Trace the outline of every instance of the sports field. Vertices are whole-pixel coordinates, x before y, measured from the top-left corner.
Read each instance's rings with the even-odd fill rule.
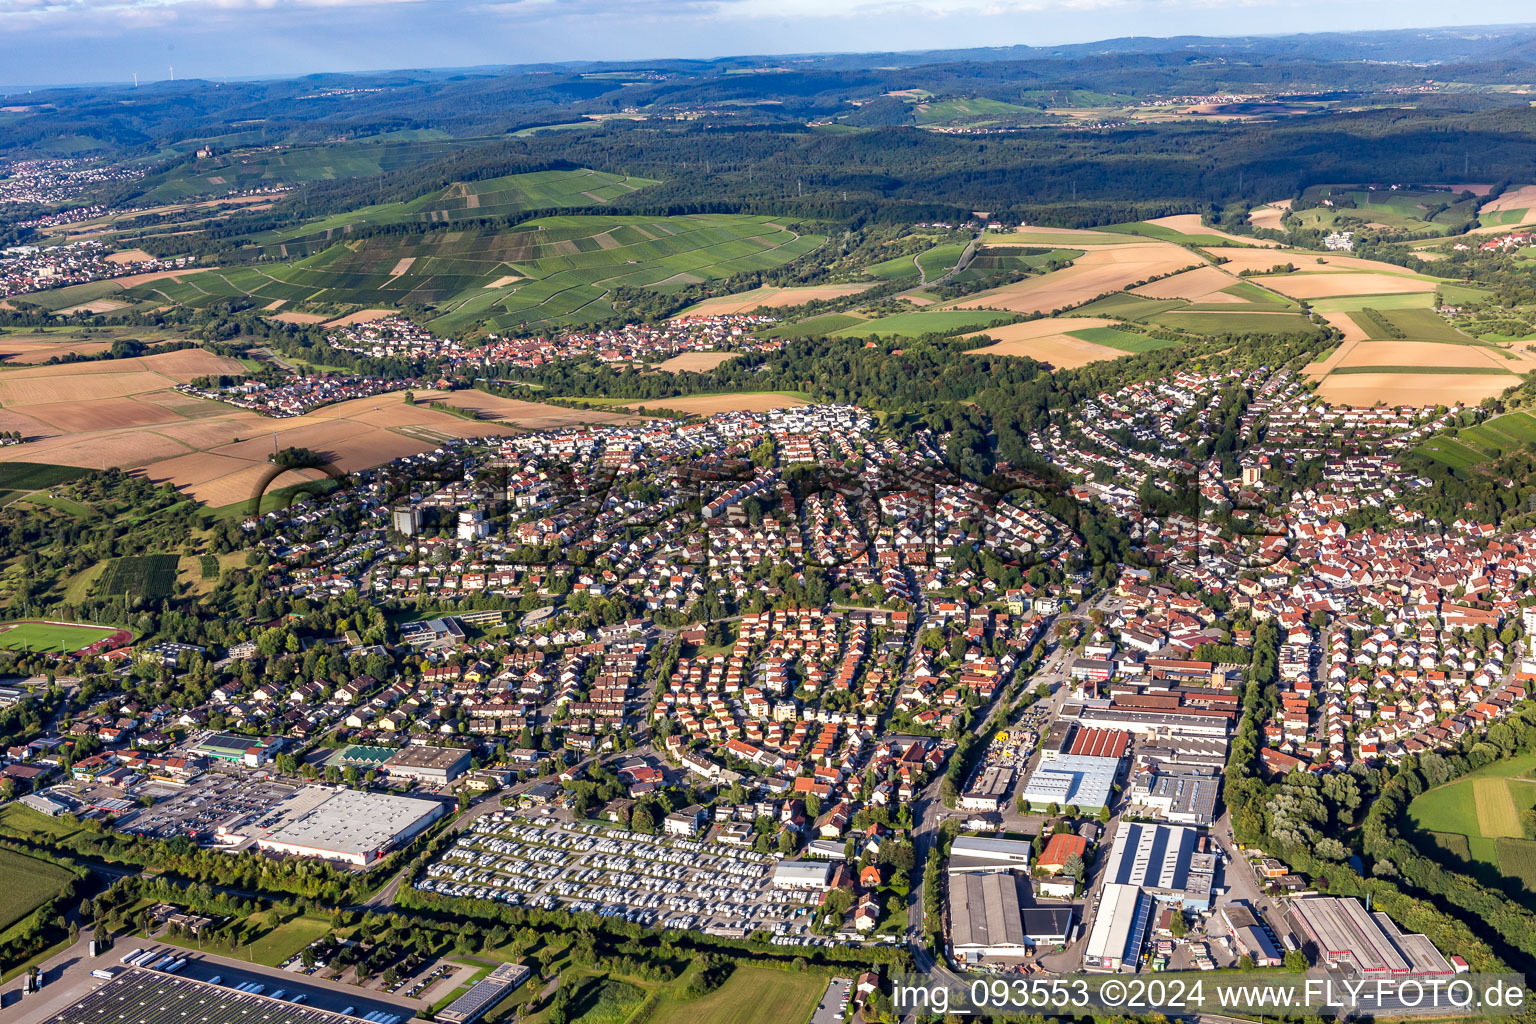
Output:
[[[112,637],[118,630],[106,627],[30,621],[0,624],[0,648],[11,650],[44,651],[71,653],[98,641]]]
[[[0,877],[5,880],[4,886],[0,886],[0,935],[49,899],[53,898],[70,879],[69,872],[59,866],[9,850],[0,850]]]
[[[1445,785],[1427,791],[1412,802],[1407,813],[1415,826],[1427,832],[1465,836],[1469,858],[1497,868],[1503,874],[1536,882],[1536,844],[1522,837],[1520,814],[1536,806],[1536,754],[1527,754],[1496,762]],[[1455,852],[1455,842],[1436,835],[1433,843],[1448,852]]]

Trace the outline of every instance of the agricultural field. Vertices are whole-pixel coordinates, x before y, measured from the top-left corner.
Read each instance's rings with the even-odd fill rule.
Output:
[[[149,598],[169,597],[174,591],[179,560],[178,556],[169,554],[121,557],[108,564],[98,584],[98,591],[105,596],[133,595]]]
[[[1294,219],[1303,227],[1324,230],[1356,230],[1363,228],[1389,231],[1446,233],[1453,227],[1473,219],[1476,211],[1476,200],[1451,190],[1369,188],[1356,186],[1323,185],[1310,187],[1303,193],[1301,203],[1305,208],[1294,212]],[[1334,206],[1315,205],[1326,201]]]
[[[1536,417],[1525,411],[1514,411],[1458,431],[1453,435],[1441,435],[1428,439],[1416,450],[1422,455],[1458,468],[1463,468],[1481,463],[1497,457],[1507,451],[1521,449],[1536,442]]]
[[[798,338],[830,335],[863,322],[865,318],[858,315],[842,313],[833,313],[814,317],[804,320],[791,323],[781,323],[767,330],[760,332],[760,336],[768,338]]]
[[[712,316],[750,312],[761,307],[772,309],[797,306],[808,302],[842,298],[859,294],[873,286],[866,283],[848,283],[813,286],[783,287],[763,287],[740,293],[706,299],[683,310],[677,317],[698,316]]]
[[[668,994],[649,1019],[650,1024],[697,1024],[703,1020],[713,1024],[778,1024],[809,1020],[826,987],[826,977],[818,973],[782,971],[739,964],[720,988],[697,999],[685,1000]]]
[[[119,631],[113,628],[48,622],[28,621],[18,623],[0,624],[0,649],[35,651],[52,651],[71,653],[98,641],[109,638]]]
[[[993,340],[993,344],[971,350],[971,354],[986,355],[1026,356],[1057,369],[1069,369],[1100,361],[1117,358],[1127,353],[1149,351],[1177,343],[1150,338],[1117,328],[1111,319],[1045,318],[993,328],[968,337],[985,336]]]
[[[915,338],[932,333],[986,327],[1016,319],[1012,314],[993,310],[923,310],[905,313],[901,313],[862,322],[834,332],[835,337],[898,337]]]
[[[472,139],[395,140],[386,135],[369,139],[310,146],[282,146],[239,148],[204,159],[193,159],[146,179],[144,201],[165,203],[220,196],[234,191],[268,187],[284,187],[315,181],[370,176],[409,167],[456,152],[474,144]]]
[[[264,257],[288,259],[315,253],[361,228],[408,223],[447,225],[462,221],[506,217],[542,209],[564,209],[605,204],[658,182],[651,179],[626,177],[584,168],[523,173],[470,182],[459,182],[407,202],[385,203],[309,221],[292,228],[263,232],[252,237]]]
[[[1511,877],[1519,878],[1529,886],[1536,877],[1536,861],[1531,856],[1536,844],[1522,838],[1520,814],[1536,806],[1536,753],[1501,760],[1420,795],[1410,805],[1407,813],[1417,828],[1431,832],[1466,836],[1469,859],[1483,863]],[[1436,838],[1437,845],[1446,850],[1448,844]]]
[[[1075,307],[1116,291],[1202,264],[1204,260],[1185,249],[1167,242],[1137,240],[1088,248],[1067,268],[969,296],[949,305],[957,309],[984,307],[1026,313],[1052,312]]]
[[[661,398],[638,402],[630,401],[623,407],[634,411],[663,409],[691,416],[708,416],[721,412],[764,412],[772,409],[791,408],[809,404],[807,397],[789,392],[743,392],[734,393]]]
[[[824,241],[823,236],[797,233],[765,218],[733,215],[705,215],[685,217],[553,217],[521,225],[514,231],[442,230],[410,235],[380,235],[337,244],[294,262],[207,272],[173,284],[145,285],[135,295],[196,306],[244,295],[268,303],[279,300],[361,304],[372,306],[418,304],[436,307],[439,313],[429,326],[444,332],[482,322],[494,329],[536,324],[589,322],[613,314],[609,294],[618,286],[666,289],[781,266],[817,249]]]
[[[984,97],[942,99],[921,98],[912,103],[911,110],[919,127],[945,127],[964,126],[976,128],[1029,125],[1046,123],[1057,119],[1037,108],[1020,106]]]
[[[1106,226],[1097,230],[1126,234],[1140,235],[1186,245],[1206,246],[1210,245],[1221,246],[1236,244],[1268,247],[1278,245],[1276,242],[1232,234],[1222,230],[1202,224],[1199,214],[1180,214],[1143,221]]]
[[[0,850],[0,875],[6,883],[0,890],[0,936],[58,893],[61,888],[72,879],[69,872],[61,867],[12,850]]]

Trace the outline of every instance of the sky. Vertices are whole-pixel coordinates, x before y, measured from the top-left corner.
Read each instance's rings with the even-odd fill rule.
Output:
[[[1454,24],[1458,13],[1439,0],[887,0],[245,0],[0,0],[0,83],[7,86],[129,81],[180,78],[267,77],[338,71],[469,66],[591,59],[615,60],[755,54],[924,49],[1004,45],[1050,45],[1132,35],[1230,35],[1427,27]],[[1529,21],[1531,0],[1486,0],[1465,16],[1483,25]]]

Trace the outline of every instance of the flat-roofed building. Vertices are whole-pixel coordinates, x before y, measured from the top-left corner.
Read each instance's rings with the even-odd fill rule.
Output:
[[[779,862],[775,867],[772,874],[773,888],[823,891],[827,889],[833,866],[829,860],[785,860]]]
[[[469,749],[449,747],[423,746],[411,746],[399,750],[384,762],[385,769],[391,777],[409,778],[444,786],[463,774],[471,764],[471,755]]]
[[[958,805],[961,810],[994,811],[1001,809],[1007,798],[1007,794],[1013,783],[1014,771],[1010,766],[994,765],[986,768],[980,775],[970,789],[960,795]]]
[[[1154,772],[1141,772],[1134,775],[1128,795],[1132,806],[1146,811],[1150,815],[1173,823],[1189,825],[1208,825],[1213,822],[1220,785],[1220,777],[1210,770],[1168,768]]]
[[[1096,914],[1084,950],[1083,969],[1093,972],[1115,972],[1134,970],[1151,924],[1156,903],[1137,886],[1110,882],[1104,885]]]
[[[1031,808],[1044,809],[1053,803],[1063,807],[1071,805],[1085,811],[1091,811],[1106,806],[1110,800],[1121,763],[1118,758],[1068,754],[1057,754],[1053,760],[1042,760],[1018,794]]]
[[[363,867],[418,834],[446,812],[446,805],[437,801],[311,785],[285,799],[253,825],[246,826],[246,833],[262,850],[341,861]]]
[[[1405,935],[1382,913],[1370,913],[1356,898],[1310,897],[1292,902],[1289,917],[1296,929],[1321,963],[1345,965],[1368,977],[1450,975],[1453,968],[1424,935]]]
[[[1263,928],[1257,916],[1245,903],[1233,903],[1221,908],[1219,915],[1239,955],[1249,955],[1256,967],[1273,967],[1282,965],[1284,955]]]
[[[1202,910],[1210,907],[1216,866],[1215,854],[1201,850],[1203,834],[1194,828],[1144,823],[1122,822],[1112,845],[1104,876],[1106,883],[1138,886],[1159,900],[1192,909]]]
[[[1028,841],[981,837],[960,836],[955,838],[951,846],[948,870],[950,874],[979,873],[996,873],[1012,871],[1028,872],[1032,853],[1032,846]]]
[[[950,940],[952,955],[961,960],[979,960],[983,958],[1015,958],[1027,956],[1038,944],[1064,944],[1071,929],[1074,916],[1074,907],[1036,907],[1032,905],[1028,880],[1012,873],[964,874],[951,878],[949,886]]]
[[[461,996],[435,1015],[434,1019],[445,1024],[474,1024],[525,981],[531,973],[531,969],[520,963],[505,963],[499,965],[486,976],[474,984]]]

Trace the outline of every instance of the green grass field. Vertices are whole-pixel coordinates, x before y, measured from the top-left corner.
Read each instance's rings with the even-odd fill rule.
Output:
[[[179,557],[171,554],[155,554],[151,555],[122,557],[111,563],[105,571],[98,588],[101,594],[108,596],[130,594],[152,597],[168,596],[173,593]]]
[[[528,222],[511,231],[443,230],[407,235],[379,235],[334,245],[294,262],[209,271],[178,282],[157,281],[133,289],[138,294],[200,307],[238,294],[269,302],[278,299],[384,306],[419,304],[437,308],[431,328],[447,332],[479,323],[503,329],[520,325],[588,322],[614,313],[607,296],[618,286],[665,289],[784,265],[822,246],[823,236],[798,234],[761,216],[704,215],[683,217],[563,216]]]
[[[323,918],[301,915],[273,924],[277,919],[272,911],[261,911],[245,919],[242,928],[248,940],[227,951],[229,955],[271,967],[278,967],[289,958],[331,931],[329,921]],[[178,939],[162,939],[187,948],[198,949],[199,945],[197,938],[184,936]]]
[[[1536,442],[1536,416],[1523,411],[1514,411],[1459,431],[1453,436],[1441,436],[1428,439],[1416,449],[1419,454],[1457,468],[1466,468],[1484,462],[1509,450],[1522,448],[1527,444]]]
[[[1121,234],[1138,235],[1181,244],[1203,246],[1229,246],[1235,244],[1230,239],[1215,235],[1199,233],[1187,234],[1162,225],[1145,222],[1132,222],[1099,227],[1094,229]]]
[[[99,640],[109,637],[115,633],[116,629],[94,626],[60,625],[38,622],[23,622],[8,628],[0,628],[0,649],[71,653]]]
[[[808,1021],[826,988],[827,979],[820,974],[744,966],[738,966],[724,984],[712,992],[694,1000],[680,1000],[670,995],[663,999],[649,1020],[649,1024],[799,1024]]]
[[[1303,194],[1303,202],[1318,202],[1327,198],[1340,205],[1333,207],[1318,206],[1297,211],[1294,215],[1302,226],[1326,229],[1338,227],[1347,228],[1373,224],[1396,230],[1442,232],[1471,218],[1475,210],[1475,199],[1461,199],[1458,193],[1443,190],[1381,189],[1372,190],[1353,186],[1325,185],[1307,188]]]
[[[13,491],[31,491],[53,487],[89,474],[91,470],[77,467],[25,462],[0,463],[0,490]]]
[[[1518,813],[1536,806],[1536,754],[1526,754],[1496,762],[1445,785],[1426,791],[1410,804],[1407,815],[1417,828],[1432,832],[1457,834],[1467,837],[1470,857],[1509,874],[1501,864],[1497,842],[1506,841],[1519,834]]]
[[[1184,299],[1153,299],[1126,293],[1118,293],[1094,301],[1071,311],[1071,315],[1084,316],[1094,316],[1145,322],[1153,316],[1186,307],[1190,304]]]
[[[941,277],[954,267],[966,247],[960,244],[942,244],[934,247],[919,255],[915,261],[922,271],[927,281],[931,282]]]
[[[1135,353],[1147,352],[1175,346],[1182,342],[1139,335],[1112,327],[1101,327],[1069,331],[1065,332],[1072,337],[1124,351]]]
[[[1434,297],[1432,293],[1422,292],[1394,295],[1377,295],[1366,297],[1321,298],[1309,301],[1311,306],[1317,313],[1353,312],[1367,306],[1379,310],[1397,309],[1432,308]]]
[[[1536,892],[1536,841],[1520,838],[1500,838],[1495,841],[1495,846],[1499,869],[1502,874],[1520,880],[1527,890]]]
[[[0,935],[22,920],[39,906],[56,896],[61,889],[71,878],[69,872],[62,867],[9,850],[0,850],[0,878],[4,878],[5,884],[0,890]]]
[[[833,334],[842,329],[852,327],[863,322],[863,318],[849,314],[833,313],[814,317],[798,322],[778,325],[760,334],[764,337],[773,338],[800,338]]]
[[[904,255],[879,262],[863,268],[863,274],[885,281],[895,281],[910,278],[916,280],[920,275],[913,255]]]
[[[835,337],[902,337],[915,338],[926,334],[961,329],[980,329],[1017,319],[1015,314],[983,310],[937,310],[903,313],[864,322],[835,332]]]

